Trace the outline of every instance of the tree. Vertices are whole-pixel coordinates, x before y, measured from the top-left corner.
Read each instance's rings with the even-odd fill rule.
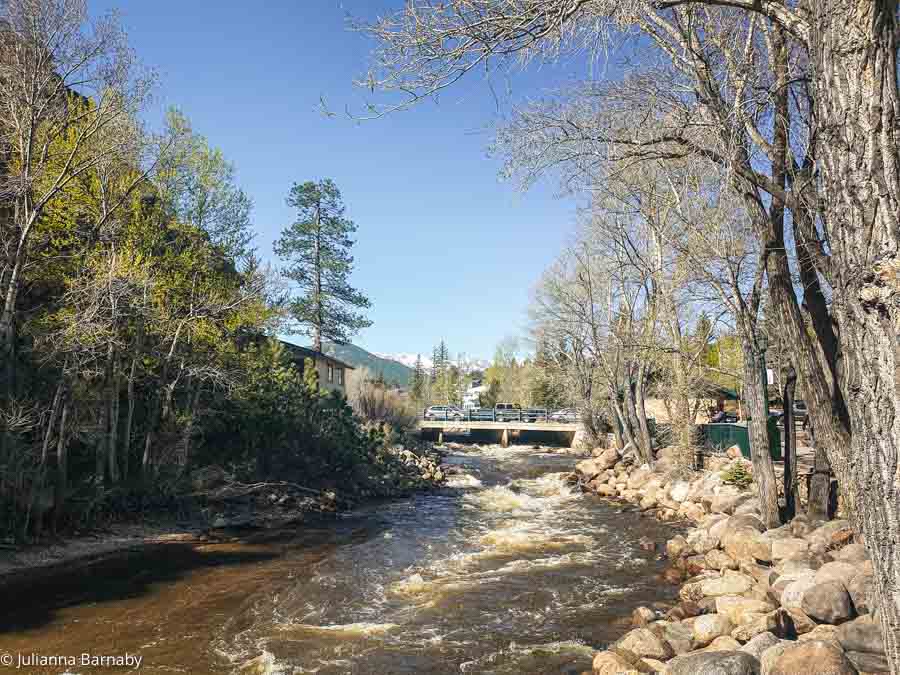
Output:
[[[297,210],[297,218],[294,223],[283,230],[281,236],[275,243],[274,250],[286,265],[284,275],[295,284],[301,294],[291,301],[291,313],[301,332],[312,337],[314,350],[321,351],[324,339],[345,343],[358,331],[372,324],[360,311],[370,308],[370,301],[348,283],[353,267],[353,258],[350,252],[354,242],[350,237],[357,229],[355,224],[344,216],[345,210],[340,191],[329,178],[318,182],[294,183],[286,203]]]
[[[410,389],[410,394],[413,400],[419,405],[425,400],[426,376],[420,354],[418,354],[415,362],[411,378]]]

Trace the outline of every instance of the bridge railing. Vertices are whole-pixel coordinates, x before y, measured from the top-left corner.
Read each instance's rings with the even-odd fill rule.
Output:
[[[573,418],[569,416],[554,416],[554,412],[544,408],[514,409],[459,409],[434,411],[425,407],[418,416],[421,420],[430,421],[489,422],[551,423],[571,423],[579,421],[577,417]]]

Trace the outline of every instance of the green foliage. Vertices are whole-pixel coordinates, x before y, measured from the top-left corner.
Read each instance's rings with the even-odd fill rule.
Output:
[[[301,332],[313,336],[315,350],[321,351],[323,339],[346,343],[352,335],[372,324],[361,311],[369,308],[370,302],[363,294],[348,283],[353,267],[353,258],[350,252],[354,242],[351,236],[357,229],[355,224],[344,216],[345,210],[339,189],[329,178],[318,182],[294,183],[286,203],[297,211],[297,219],[282,232],[274,247],[275,252],[285,264],[284,275],[296,285],[300,294],[291,300],[291,313]]]
[[[728,485],[732,485],[742,489],[747,488],[753,481],[752,475],[743,462],[739,461],[735,461],[720,473],[723,483]]]

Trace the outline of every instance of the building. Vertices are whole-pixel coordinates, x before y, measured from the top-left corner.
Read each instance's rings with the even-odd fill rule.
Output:
[[[481,380],[474,380],[469,387],[463,394],[463,409],[467,410],[479,408],[481,405],[481,396],[488,391],[488,386],[482,384]]]
[[[306,359],[313,359],[317,372],[321,390],[332,391],[336,390],[346,394],[347,382],[347,376],[350,370],[354,370],[354,367],[332,356],[314,350],[310,348],[302,347],[282,341],[285,348],[291,355],[293,361],[301,373],[305,370]]]

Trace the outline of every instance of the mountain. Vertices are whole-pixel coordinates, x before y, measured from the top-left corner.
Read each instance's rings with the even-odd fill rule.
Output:
[[[412,368],[396,360],[376,355],[350,343],[340,344],[325,342],[323,346],[323,352],[359,369],[367,369],[373,379],[381,373],[387,383],[397,383],[402,387],[408,386],[413,372]],[[416,360],[413,356],[413,365]]]
[[[412,369],[415,365],[418,355],[414,353],[400,353],[396,354],[376,354],[381,358],[398,362]],[[482,359],[467,359],[463,364],[463,371],[467,373],[477,370],[483,371],[491,365],[490,361]],[[421,357],[422,365],[425,370],[429,370],[432,366],[432,359],[424,354]],[[458,365],[456,360],[452,360],[454,365]]]

